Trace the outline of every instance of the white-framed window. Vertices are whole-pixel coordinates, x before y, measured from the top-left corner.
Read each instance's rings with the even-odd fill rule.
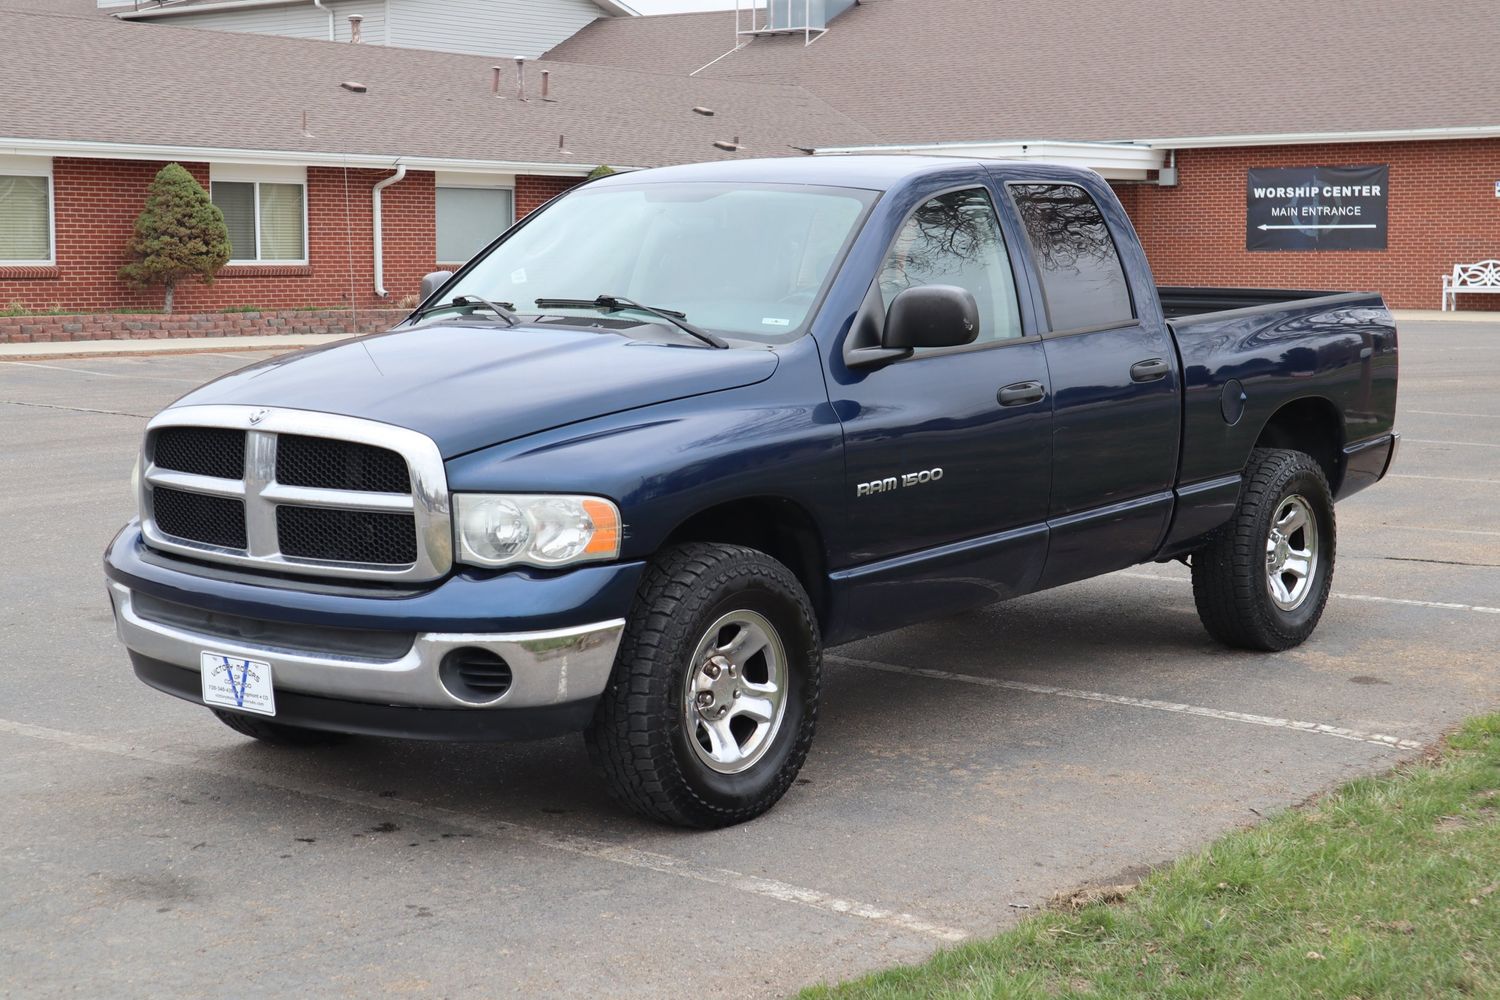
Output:
[[[436,176],[436,263],[459,265],[467,261],[515,222],[514,177],[507,175],[470,175],[439,171]]]
[[[230,264],[304,264],[308,263],[306,177],[305,168],[268,166],[258,167],[210,164],[210,198],[223,214],[231,246]]]
[[[55,232],[51,158],[0,155],[0,265],[52,265],[55,261]]]

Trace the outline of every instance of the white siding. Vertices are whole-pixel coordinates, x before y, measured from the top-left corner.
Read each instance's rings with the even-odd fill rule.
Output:
[[[591,0],[416,0],[389,0],[390,33],[389,44],[393,46],[504,57],[519,56],[534,58],[568,38],[606,12]]]
[[[159,19],[156,23],[177,27],[190,27],[255,33],[324,40],[328,39],[328,18],[325,12],[313,6],[310,1],[304,4],[181,15]],[[325,0],[324,6],[333,11],[337,41],[348,42],[350,26],[347,17],[351,14],[362,15],[361,35],[368,44],[386,44],[386,0]]]

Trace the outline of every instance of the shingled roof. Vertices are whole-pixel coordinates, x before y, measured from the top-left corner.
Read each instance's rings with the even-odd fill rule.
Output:
[[[796,85],[649,73],[638,68],[532,62],[526,67],[530,100],[514,99],[514,66],[507,61],[501,100],[491,93],[493,58],[134,23],[16,8],[17,0],[0,0],[0,35],[6,39],[6,56],[0,63],[0,152],[24,152],[45,143],[89,143],[99,156],[124,146],[188,150],[251,150],[306,154],[307,162],[339,162],[340,157],[377,157],[586,170],[593,165],[640,166],[786,153],[791,145],[871,140],[873,134]],[[540,71],[551,70],[551,101],[540,101]],[[740,137],[740,152],[724,152],[712,144]],[[366,93],[354,93],[340,87],[346,80],[365,84]],[[714,117],[693,114],[694,106],[711,107]]]
[[[694,78],[798,84],[888,143],[1022,139],[1141,141],[1186,137],[1345,133],[1500,126],[1500,64],[1492,4],[1475,0],[1370,0],[1360,3],[1309,3],[1299,0],[1114,0],[1101,4],[1038,0],[862,0],[809,47],[800,35],[759,37],[728,55],[736,42],[733,11],[596,21],[546,54],[550,60],[697,74]]]

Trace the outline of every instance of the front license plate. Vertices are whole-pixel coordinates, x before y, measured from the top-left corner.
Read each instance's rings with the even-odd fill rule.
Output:
[[[201,658],[202,695],[206,704],[271,716],[276,715],[270,663],[245,659],[210,651],[202,651]]]

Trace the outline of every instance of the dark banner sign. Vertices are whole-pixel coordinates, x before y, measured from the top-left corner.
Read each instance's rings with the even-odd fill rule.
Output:
[[[1248,250],[1384,250],[1387,246],[1388,198],[1388,165],[1349,167],[1310,167],[1252,169],[1248,171],[1246,245]]]

